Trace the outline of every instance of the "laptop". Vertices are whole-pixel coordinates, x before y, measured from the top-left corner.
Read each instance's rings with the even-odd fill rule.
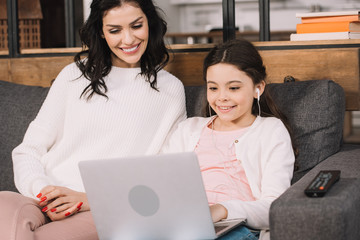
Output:
[[[235,227],[245,223],[247,219],[237,219],[220,222],[213,224],[199,166],[196,153],[183,153],[111,159],[102,159],[83,161],[78,164],[98,234],[100,240],[112,240],[123,239],[128,240],[137,239],[214,239],[223,235]],[[220,229],[217,233],[214,228]]]

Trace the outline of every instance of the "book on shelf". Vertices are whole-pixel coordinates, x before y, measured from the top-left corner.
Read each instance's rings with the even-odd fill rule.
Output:
[[[330,22],[343,22],[348,21],[346,22],[356,21],[360,21],[360,10],[353,10],[351,11],[345,11],[325,12],[320,12],[300,13],[296,13],[296,17],[301,19],[301,23],[309,23]]]
[[[296,13],[296,17],[299,18],[319,17],[326,17],[343,16],[354,15],[358,15],[360,14],[360,10],[352,10],[350,11],[343,11],[325,12],[316,12],[300,13]]]
[[[349,39],[360,39],[360,32],[329,32],[325,33],[308,33],[296,34],[294,33],[290,35],[290,41],[299,41],[318,40],[330,40]]]
[[[301,18],[301,23],[311,23],[330,22],[345,22],[360,21],[360,15],[340,15],[340,16],[314,17],[309,17]]]
[[[350,22],[344,21],[346,22],[329,22],[309,23],[301,23],[296,25],[296,30],[297,34],[306,33],[315,33],[336,32],[360,32],[360,21],[356,21]]]

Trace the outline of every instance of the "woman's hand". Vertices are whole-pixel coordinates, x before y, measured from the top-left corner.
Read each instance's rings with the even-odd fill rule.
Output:
[[[61,220],[76,213],[80,211],[89,211],[90,209],[87,198],[86,194],[82,192],[77,192],[65,187],[53,186],[47,186],[41,190],[41,191],[37,196],[39,199],[39,205],[42,209],[42,211],[46,213],[51,220],[54,221]]]
[[[219,204],[215,204],[210,206],[210,210],[213,222],[217,222],[223,219],[226,219],[228,214],[227,210],[223,205]]]

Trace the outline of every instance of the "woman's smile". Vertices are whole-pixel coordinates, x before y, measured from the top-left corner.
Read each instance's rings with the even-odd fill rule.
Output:
[[[132,54],[136,53],[139,48],[139,47],[141,43],[138,44],[132,47],[124,47],[120,48],[121,50],[127,54]]]

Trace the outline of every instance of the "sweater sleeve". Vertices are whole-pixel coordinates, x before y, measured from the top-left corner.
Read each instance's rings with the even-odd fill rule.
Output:
[[[161,149],[161,153],[189,152],[194,151],[196,145],[199,140],[201,133],[203,129],[207,124],[210,120],[210,118],[196,117],[191,117],[193,118],[188,118],[180,123],[174,131],[168,136],[167,140]]]
[[[49,177],[46,174],[44,167],[47,163],[42,162],[42,156],[46,154],[55,143],[57,138],[61,137],[64,121],[67,90],[67,86],[69,79],[69,66],[61,71],[52,85],[46,98],[35,119],[30,124],[26,132],[22,143],[13,150],[12,155],[14,171],[14,176],[15,184],[20,193],[26,196],[34,198],[40,191],[45,186],[53,184]]]
[[[169,134],[160,152],[162,154],[174,153],[179,152],[184,152],[185,150],[184,135],[183,133],[184,125],[185,127],[188,120],[185,120],[176,125],[176,129],[175,127]]]
[[[293,172],[295,158],[294,155],[290,137],[288,132],[284,125],[281,123],[274,127],[272,127],[261,131],[261,140],[258,138],[254,138],[254,141],[249,141],[245,148],[251,150],[244,154],[251,158],[247,161],[261,161],[257,169],[246,173],[250,183],[251,179],[258,178],[258,192],[253,190],[256,188],[252,186],[253,193],[256,200],[254,201],[247,201],[233,200],[221,203],[228,211],[228,219],[237,218],[247,218],[247,222],[249,226],[258,229],[269,229],[269,212],[271,203],[285,191],[290,185]]]
[[[166,138],[159,152],[160,153],[165,153],[178,152],[182,150],[178,148],[176,149],[172,149],[170,148],[175,146],[170,144],[171,143],[175,141],[177,144],[181,142],[181,138],[179,128],[184,121],[185,121],[187,116],[185,102],[185,93],[183,92],[175,99],[179,99],[177,101],[172,108],[176,110],[173,115],[174,119],[169,122],[173,122],[172,126],[171,126]]]

